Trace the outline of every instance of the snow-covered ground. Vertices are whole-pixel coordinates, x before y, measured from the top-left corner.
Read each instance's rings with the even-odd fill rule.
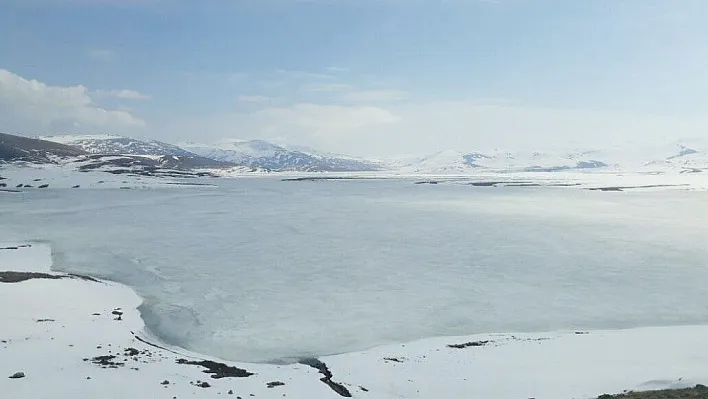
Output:
[[[109,173],[105,171],[118,168],[100,167],[88,172],[83,172],[78,169],[81,165],[86,165],[90,161],[53,164],[0,165],[0,186],[0,191],[19,191],[23,190],[44,188],[51,189],[62,189],[71,188],[75,189],[98,188],[114,189],[119,188],[132,189],[162,187],[191,186],[191,185],[208,186],[212,185],[216,182],[212,178],[194,179],[185,179],[150,176],[137,176],[133,174],[117,174]],[[231,176],[236,176],[238,170],[234,169]],[[162,172],[169,173],[170,169],[163,169]],[[111,157],[107,157],[103,160],[110,160]]]
[[[685,387],[708,382],[708,326],[683,326],[611,331],[573,331],[536,334],[491,334],[462,337],[445,337],[380,347],[365,351],[324,357],[309,363],[321,369],[302,364],[285,365],[243,364],[207,359],[218,363],[189,364],[185,362],[202,362],[205,357],[161,344],[147,332],[136,308],[142,301],[130,288],[112,283],[51,272],[52,256],[50,244],[38,242],[0,244],[0,390],[2,397],[35,399],[102,398],[214,398],[218,397],[265,398],[338,398],[344,396],[377,399],[408,398],[591,398],[605,393]],[[218,372],[210,376],[205,365]]]

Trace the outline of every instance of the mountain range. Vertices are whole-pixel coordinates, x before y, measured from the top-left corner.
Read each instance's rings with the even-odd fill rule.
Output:
[[[642,143],[596,149],[559,150],[555,151],[506,151],[497,149],[481,152],[466,152],[454,150],[440,151],[427,156],[382,160],[363,159],[344,155],[324,153],[305,148],[288,147],[261,140],[228,140],[210,144],[189,142],[176,145],[154,140],[143,140],[119,136],[105,135],[76,136],[68,135],[31,138],[0,133],[0,162],[54,163],[71,160],[87,170],[115,167],[129,168],[183,170],[207,169],[212,170],[234,170],[241,172],[389,172],[400,174],[468,174],[484,170],[506,172],[545,172],[607,170],[649,171],[663,169],[671,169],[684,173],[708,170],[708,145],[704,142],[684,142],[665,145],[650,145]]]

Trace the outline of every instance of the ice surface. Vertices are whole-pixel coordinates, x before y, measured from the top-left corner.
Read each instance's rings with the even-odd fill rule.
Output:
[[[54,244],[55,267],[66,271],[89,274],[130,284],[147,300],[141,310],[149,327],[168,341],[195,351],[235,360],[266,361],[361,350],[377,345],[434,336],[511,331],[543,331],[580,328],[610,328],[706,322],[707,236],[708,192],[601,193],[567,189],[485,189],[452,185],[413,185],[410,181],[286,182],[263,178],[220,182],[222,188],[205,190],[48,190],[3,196],[0,205],[0,241],[47,240]]]

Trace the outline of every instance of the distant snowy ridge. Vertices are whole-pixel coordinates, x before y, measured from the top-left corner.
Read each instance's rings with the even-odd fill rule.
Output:
[[[402,172],[429,174],[463,174],[478,171],[482,169],[510,171],[544,172],[577,169],[590,169],[608,167],[607,163],[592,158],[578,157],[566,155],[556,155],[537,152],[526,153],[520,152],[515,153],[495,151],[488,154],[477,152],[468,153],[449,150],[439,152],[404,164],[401,168]]]
[[[119,155],[148,155],[161,156],[165,155],[172,156],[196,156],[196,154],[189,152],[175,145],[155,140],[142,140],[120,136],[106,135],[93,135],[81,136],[63,135],[61,136],[50,136],[40,137],[44,140],[72,146],[92,154]]]
[[[201,156],[220,161],[229,162],[233,164],[274,171],[332,172],[361,171],[374,171],[382,169],[382,165],[373,161],[364,160],[351,157],[332,155],[325,155],[304,150],[289,149],[273,143],[261,140],[244,141],[240,140],[229,140],[214,144],[201,144],[190,142],[181,144],[181,147]]]
[[[453,150],[440,151],[425,157],[404,161],[392,162],[403,173],[428,174],[465,174],[478,172],[482,170],[512,172],[548,172],[601,170],[606,169],[629,171],[673,170],[682,173],[708,170],[708,144],[699,147],[700,143],[696,143],[691,146],[681,143],[662,146],[641,144],[635,145],[630,144],[599,149],[589,149],[540,151],[505,151],[497,149],[491,151],[473,152],[465,152]]]
[[[177,145],[155,140],[145,140],[112,135],[62,135],[42,137],[44,149],[51,142],[64,146],[53,149],[65,155],[68,149],[73,148],[81,154],[166,157],[159,162],[179,168],[210,168],[219,169],[236,167],[240,170],[271,172],[391,172],[404,175],[423,175],[432,174],[465,175],[483,172],[508,172],[619,171],[649,173],[658,172],[700,173],[708,169],[708,141],[701,139],[662,144],[639,141],[597,148],[580,148],[532,149],[523,151],[498,149],[465,151],[460,149],[439,151],[426,156],[380,161],[323,152],[300,146],[286,146],[262,140],[247,140],[229,139],[214,143],[203,144],[188,142]],[[52,162],[53,153],[38,151],[31,157],[13,150],[16,158],[23,154],[25,159],[32,159],[36,162]],[[50,156],[36,156],[40,153]]]

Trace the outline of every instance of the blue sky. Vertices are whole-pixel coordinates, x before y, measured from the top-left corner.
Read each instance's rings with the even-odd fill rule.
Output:
[[[665,140],[704,135],[708,100],[708,2],[697,0],[281,0],[0,0],[0,116],[0,130],[26,133],[114,133],[176,141],[211,141],[223,138],[259,138],[363,155],[386,155],[429,152],[450,148],[469,150],[493,147],[572,145],[599,145],[610,140]]]

